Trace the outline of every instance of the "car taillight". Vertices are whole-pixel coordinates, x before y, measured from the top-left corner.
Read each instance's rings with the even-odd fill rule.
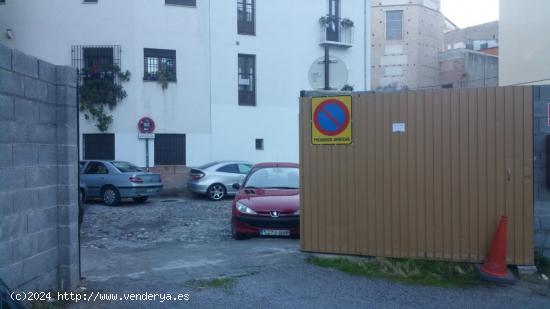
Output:
[[[139,177],[130,177],[129,180],[134,183],[143,183],[143,179]]]
[[[203,173],[194,173],[190,175],[194,180],[198,180],[204,177],[206,175]]]

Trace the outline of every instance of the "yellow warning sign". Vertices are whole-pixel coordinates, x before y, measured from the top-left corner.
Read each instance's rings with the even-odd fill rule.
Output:
[[[336,97],[316,97],[312,98],[312,144],[317,145],[347,145],[352,144],[352,100],[351,96],[338,96]]]

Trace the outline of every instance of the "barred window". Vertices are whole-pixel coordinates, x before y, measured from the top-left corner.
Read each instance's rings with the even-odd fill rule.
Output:
[[[178,5],[187,6],[191,6],[195,7],[196,5],[196,0],[165,0],[165,4]]]
[[[255,0],[238,0],[237,4],[238,22],[238,34],[255,35]]]
[[[403,40],[403,10],[393,10],[391,11],[386,11],[386,40]]]
[[[151,81],[159,80],[159,75],[163,74],[166,80],[171,82],[175,82],[177,80],[176,75],[176,50],[156,49],[144,48],[144,80],[153,80]]]

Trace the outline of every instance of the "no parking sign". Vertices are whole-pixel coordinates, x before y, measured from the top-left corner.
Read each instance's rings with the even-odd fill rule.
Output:
[[[348,145],[352,143],[352,127],[351,123],[352,111],[352,101],[351,96],[339,96],[335,97],[320,97],[312,98],[312,144],[317,145]]]

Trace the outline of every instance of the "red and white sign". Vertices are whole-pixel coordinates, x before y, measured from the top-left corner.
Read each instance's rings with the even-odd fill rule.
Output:
[[[147,117],[144,117],[140,119],[138,123],[138,129],[140,133],[145,134],[150,134],[154,133],[155,129],[155,123],[151,118]]]

